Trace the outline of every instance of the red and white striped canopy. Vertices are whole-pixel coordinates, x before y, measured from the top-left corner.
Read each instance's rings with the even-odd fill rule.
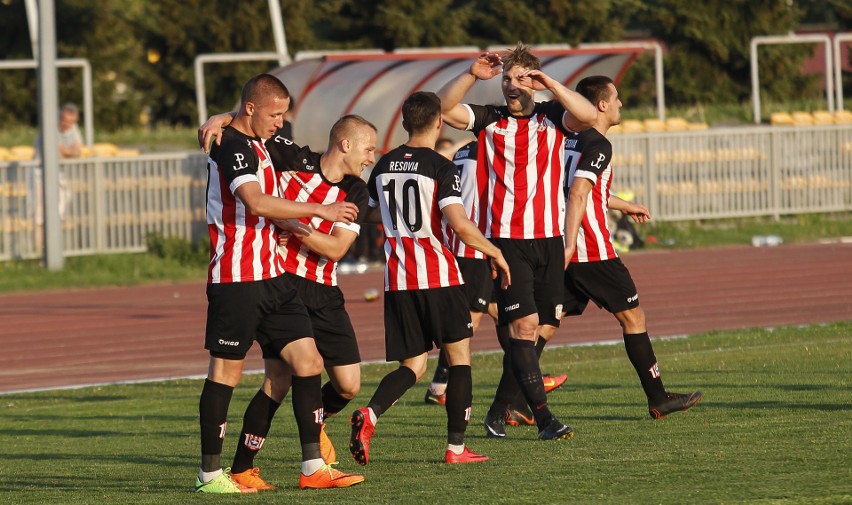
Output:
[[[407,136],[401,125],[401,106],[406,97],[416,91],[437,91],[447,82],[465,70],[480,53],[472,51],[452,53],[405,53],[328,55],[296,62],[272,72],[286,84],[297,102],[292,117],[295,141],[318,151],[326,149],[329,129],[337,119],[346,114],[359,114],[378,127],[378,151],[382,153],[405,142]],[[591,75],[609,75],[617,83],[642,50],[638,48],[619,48],[615,49],[541,49],[533,51],[541,58],[543,72],[572,88],[581,78]],[[478,81],[465,97],[464,102],[480,104],[504,104],[499,78],[486,81]],[[445,136],[457,141],[473,137],[468,133],[446,128]],[[550,99],[549,93],[541,92],[536,95],[538,101]]]

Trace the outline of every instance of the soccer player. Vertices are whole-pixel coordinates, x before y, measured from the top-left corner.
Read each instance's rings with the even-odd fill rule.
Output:
[[[613,247],[607,224],[607,212],[610,208],[618,210],[641,223],[651,218],[646,206],[625,201],[609,193],[613,177],[611,162],[613,146],[605,136],[610,127],[620,123],[622,104],[612,79],[605,76],[593,76],[581,79],[576,89],[596,106],[598,114],[593,127],[570,137],[566,140],[568,197],[565,231],[566,244],[565,253],[566,270],[564,275],[565,289],[564,314],[570,316],[581,315],[590,300],[615,316],[622,328],[625,347],[629,358],[635,369],[648,400],[648,411],[653,419],[660,419],[673,412],[688,410],[702,399],[702,393],[698,391],[685,394],[667,392],[663,385],[658,364],[647,331],[644,312],[639,305],[638,293],[630,274]]]
[[[304,487],[338,487],[363,481],[363,476],[349,476],[333,469],[321,459],[319,444],[322,411],[321,384],[322,359],[316,348],[308,315],[292,284],[283,276],[283,264],[278,251],[273,220],[306,217],[318,217],[329,221],[350,223],[357,217],[357,207],[349,202],[336,202],[329,205],[293,202],[281,198],[269,154],[262,142],[281,128],[289,102],[289,91],[275,76],[261,73],[249,80],[242,90],[240,107],[231,125],[223,131],[218,144],[211,149],[208,165],[207,216],[211,247],[211,259],[208,270],[208,310],[205,347],[210,353],[209,369],[199,403],[201,451],[201,467],[195,485],[196,492],[213,493],[257,492],[257,489],[236,484],[221,466],[220,458],[227,425],[227,413],[234,388],[240,381],[246,354],[255,340],[260,344],[265,359],[282,359],[292,370],[293,405],[302,451],[300,483]]]
[[[464,435],[471,411],[472,387],[469,340],[472,334],[472,325],[463,289],[461,274],[454,256],[446,245],[446,228],[450,226],[461,242],[492,257],[492,275],[502,271],[502,288],[510,285],[509,269],[499,249],[489,242],[468,218],[461,200],[459,174],[453,163],[433,150],[442,126],[440,101],[434,93],[417,92],[407,98],[402,107],[403,126],[409,135],[408,141],[384,155],[375,166],[368,182],[370,206],[380,208],[385,238],[386,265],[384,309],[386,360],[399,362],[401,366],[384,377],[366,407],[356,410],[351,416],[350,451],[358,464],[368,464],[370,443],[378,419],[425,373],[428,353],[434,343],[446,350],[450,367],[446,406],[448,435],[445,463],[470,463],[488,460],[487,456],[475,453],[465,446]]]
[[[497,322],[497,311],[493,296],[493,284],[490,280],[490,267],[485,255],[467,246],[455,237],[451,229],[447,229],[449,244],[455,256],[464,280],[464,287],[472,321],[474,335],[477,331],[482,317],[487,313]],[[479,184],[476,177],[483,172],[477,172],[477,164],[479,144],[474,140],[458,149],[453,160],[459,171],[461,183],[461,195],[466,212],[473,223],[480,223],[480,201],[485,201],[486,196],[481,193],[486,184]],[[501,379],[503,388],[513,388],[505,395],[514,397],[506,415],[506,424],[519,425],[534,424],[533,414],[528,408],[518,385],[511,373],[511,366],[507,363],[503,371],[508,371]],[[449,370],[445,352],[441,350],[432,381],[426,392],[424,400],[428,404],[445,405],[446,399],[445,393]],[[565,375],[555,377],[543,376],[545,392],[549,392],[559,387],[567,379]],[[508,350],[509,335],[508,326],[497,325],[498,339],[504,351]]]
[[[360,178],[364,168],[375,163],[376,127],[360,116],[349,115],[339,119],[331,129],[327,148],[323,155],[297,145],[284,135],[284,128],[264,143],[278,174],[282,196],[290,201],[324,203],[334,201],[348,201],[356,204],[359,210],[357,220],[351,223],[335,223],[318,218],[280,221],[275,223],[286,230],[287,239],[281,240],[285,275],[293,283],[309,313],[318,350],[323,358],[329,381],[322,387],[323,421],[342,410],[360,391],[360,355],[353,327],[345,308],[343,294],[337,285],[337,264],[357,237],[367,209],[366,183]],[[237,483],[260,489],[276,489],[263,480],[253,462],[268,434],[274,414],[288,392],[290,381],[290,370],[280,359],[265,360],[264,384],[246,410],[242,432],[232,468],[232,477]],[[220,135],[220,127],[229,124],[232,119],[230,112],[211,117],[201,128],[207,135]],[[323,460],[329,464],[336,461],[336,452],[322,425],[320,443]]]
[[[587,128],[595,120],[596,110],[584,97],[570,90],[541,71],[540,61],[522,43],[502,57],[498,53],[486,52],[474,61],[468,70],[446,84],[439,92],[444,120],[454,128],[472,131],[477,137],[485,163],[480,163],[489,196],[483,212],[485,234],[502,251],[513,273],[514,281],[509,289],[496,292],[500,323],[510,326],[509,360],[511,370],[533,412],[541,439],[564,439],[573,437],[573,430],[559,421],[548,408],[536,347],[538,336],[548,339],[559,325],[563,293],[564,247],[562,237],[564,226],[564,140],[570,132]],[[478,79],[490,79],[501,74],[505,106],[460,104],[466,93]],[[505,437],[504,415],[511,398],[496,398],[485,420],[488,436]],[[552,92],[556,100],[543,103],[535,103],[535,91],[545,89]]]

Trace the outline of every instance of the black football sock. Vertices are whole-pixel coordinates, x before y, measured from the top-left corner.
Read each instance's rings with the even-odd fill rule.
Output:
[[[293,375],[292,380],[292,395],[293,409],[297,424],[302,451],[302,461],[306,461],[321,458],[319,440],[322,421],[322,413],[321,376],[318,374],[313,376],[302,377]]]
[[[327,419],[333,415],[338,413],[342,410],[349,404],[350,400],[340,395],[330,381],[324,384],[321,391],[324,414],[323,419]]]
[[[368,407],[372,409],[377,418],[393,405],[402,395],[416,383],[416,374],[409,368],[405,366],[400,366],[399,368],[387,374],[381,381],[373,396],[368,403]]]
[[[627,354],[639,377],[641,384],[649,402],[656,403],[663,401],[666,397],[665,389],[661,378],[657,361],[647,332],[636,334],[624,334],[623,337]]]
[[[515,377],[512,367],[510,354],[508,352],[503,355],[503,371],[496,391],[494,400],[489,410],[489,417],[494,418],[500,415],[505,415],[506,409],[513,405],[525,405],[526,401]]]
[[[503,325],[497,324],[495,327],[499,343],[504,352],[503,361],[503,369],[500,381],[497,388],[493,402],[488,413],[488,417],[492,418],[504,415],[506,410],[516,397],[521,397],[520,403],[525,403],[511,368],[511,361],[509,356],[511,339],[509,325]]]
[[[205,381],[199,403],[200,426],[202,461],[202,471],[211,472],[221,469],[220,457],[227,424],[227,414],[234,388],[224,384],[214,382],[209,380]]]
[[[467,427],[472,400],[472,377],[470,365],[457,365],[449,368],[449,373],[446,402],[448,438],[448,444],[459,445],[464,444],[464,434]]]
[[[249,404],[244,414],[242,430],[231,469],[232,473],[241,473],[254,467],[253,460],[262,447],[269,432],[272,420],[280,404],[272,400],[263,390],[259,390]]]
[[[512,368],[519,386],[526,400],[532,411],[539,429],[543,429],[554,418],[548,407],[538,360],[533,342],[519,339],[512,339],[510,353]]]
[[[513,384],[509,385],[506,390],[511,396],[509,403],[509,408],[516,408],[519,410],[524,410],[526,406],[526,401],[522,392],[516,382],[510,368],[509,369],[509,376]],[[535,347],[535,351],[539,361],[543,352],[544,348],[548,341],[539,337],[536,342]],[[506,372],[507,368],[504,362],[504,375]]]
[[[546,339],[539,337],[536,342],[535,345],[535,351],[538,358],[540,359],[544,349],[548,342]]]

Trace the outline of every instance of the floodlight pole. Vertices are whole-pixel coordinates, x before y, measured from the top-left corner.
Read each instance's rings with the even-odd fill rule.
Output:
[[[44,227],[44,261],[47,268],[52,271],[62,270],[64,266],[64,256],[62,248],[62,235],[59,211],[59,167],[58,136],[58,94],[56,60],[55,17],[53,0],[41,0],[39,12],[39,56],[38,77],[40,132],[42,137],[41,148],[41,160],[43,171],[43,205]]]

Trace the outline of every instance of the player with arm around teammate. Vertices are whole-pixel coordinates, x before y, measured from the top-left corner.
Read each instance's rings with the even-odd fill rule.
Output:
[[[492,257],[493,270],[502,272],[504,289],[510,283],[508,267],[499,249],[492,245],[468,218],[461,201],[459,175],[454,164],[433,150],[441,128],[440,101],[434,93],[418,92],[408,97],[402,107],[403,126],[409,134],[408,141],[382,157],[372,171],[368,185],[371,206],[380,208],[385,238],[386,260],[384,309],[386,360],[399,362],[401,366],[384,377],[366,407],[356,410],[351,416],[350,452],[358,463],[366,465],[370,458],[370,444],[378,420],[426,371],[427,353],[435,344],[446,350],[450,367],[446,404],[448,437],[444,459],[446,463],[470,463],[488,460],[487,456],[475,453],[465,446],[464,435],[470,417],[472,394],[469,340],[472,334],[472,325],[462,285],[462,279],[454,255],[446,246],[445,227],[450,226],[462,242]]]
[[[565,231],[565,300],[563,306],[564,314],[570,316],[581,315],[590,300],[614,315],[622,327],[625,346],[629,358],[635,369],[647,398],[649,413],[654,419],[660,419],[673,412],[688,410],[702,399],[701,391],[684,394],[667,392],[663,385],[658,364],[647,331],[644,312],[639,305],[638,292],[629,272],[615,251],[607,225],[607,212],[609,208],[617,209],[641,223],[651,218],[646,206],[625,201],[609,193],[614,173],[611,166],[612,146],[606,135],[610,127],[620,123],[622,105],[613,81],[607,76],[593,76],[581,79],[576,89],[596,106],[599,115],[593,127],[568,138],[566,142],[568,195]]]
[[[272,220],[306,217],[318,217],[335,222],[351,222],[357,217],[357,207],[349,202],[337,202],[329,205],[293,202],[280,198],[276,176],[263,140],[272,136],[281,125],[289,103],[289,92],[277,78],[268,74],[261,74],[249,80],[243,88],[240,107],[231,125],[223,131],[217,145],[211,149],[208,165],[207,216],[211,247],[211,259],[208,270],[208,307],[205,347],[210,353],[209,369],[199,403],[201,451],[201,466],[195,486],[196,492],[211,493],[256,492],[256,488],[237,485],[221,466],[220,460],[227,424],[227,413],[233,391],[241,379],[245,356],[256,339],[260,345],[265,359],[280,359],[287,363],[292,372],[293,405],[302,451],[300,483],[310,483],[310,487],[337,487],[363,481],[363,476],[347,476],[327,466],[321,458],[319,444],[322,411],[321,384],[322,359],[316,348],[308,315],[294,288],[283,276],[283,264],[277,252],[276,230]]]

